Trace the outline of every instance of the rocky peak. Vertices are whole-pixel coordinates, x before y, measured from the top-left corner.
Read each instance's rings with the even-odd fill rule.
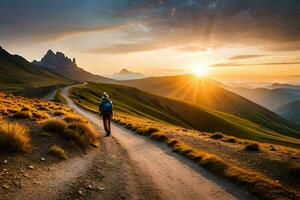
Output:
[[[77,68],[76,61],[74,57],[73,60],[72,60],[66,56],[65,55],[64,53],[60,52],[56,52],[56,55],[52,50],[48,50],[46,54],[41,60],[39,63],[39,65],[49,68],[54,69],[58,69],[73,68]],[[36,61],[35,64],[37,64]]]

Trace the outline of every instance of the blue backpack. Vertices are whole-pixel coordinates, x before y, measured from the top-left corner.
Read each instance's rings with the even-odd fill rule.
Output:
[[[101,103],[101,108],[104,113],[112,113],[112,102],[109,100],[105,100],[105,101]]]

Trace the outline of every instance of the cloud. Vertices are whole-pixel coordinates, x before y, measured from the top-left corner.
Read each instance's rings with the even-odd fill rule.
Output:
[[[113,54],[124,54],[135,53],[139,52],[150,51],[164,48],[166,46],[163,44],[158,44],[150,42],[141,42],[139,43],[123,43],[106,46],[97,48],[92,48],[85,51],[86,53]]]
[[[283,65],[300,65],[300,62],[281,62],[265,63],[239,63],[229,62],[227,63],[218,63],[211,66],[214,67],[235,67],[252,66],[266,66]]]
[[[186,45],[188,46],[183,46],[176,48],[176,49],[180,51],[191,52],[207,51],[209,49],[198,45]]]
[[[264,57],[267,55],[252,55],[254,54],[250,55],[251,54],[247,55],[239,55],[228,58],[228,60],[240,60],[254,58]]]
[[[7,1],[0,0],[0,39],[14,41],[17,37],[26,41],[49,40],[89,31],[102,31],[101,27],[113,27],[123,24],[130,24],[139,20],[145,28],[131,32],[123,29],[118,30],[129,34],[117,45],[113,43],[109,46],[98,48],[99,53],[111,52],[116,53],[137,52],[177,46],[180,51],[201,51],[201,48],[219,48],[225,46],[240,44],[261,46],[269,51],[285,51],[300,50],[300,25],[299,21],[300,15],[300,0],[281,1],[267,0],[213,0],[189,0],[185,1],[179,0],[166,1],[140,0],[90,0],[86,1],[78,0],[45,0],[41,1],[33,0],[20,1],[14,0]],[[125,44],[129,41],[138,43],[146,35],[154,44],[147,44],[145,48],[137,44]],[[187,43],[193,45],[184,47]],[[163,42],[165,45],[158,44]],[[133,50],[134,46],[138,49]]]

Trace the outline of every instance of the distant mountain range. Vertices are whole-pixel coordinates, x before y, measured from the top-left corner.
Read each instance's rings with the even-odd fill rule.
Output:
[[[282,88],[295,89],[299,89],[300,91],[300,85],[288,84],[275,83],[273,84],[267,88],[274,89]]]
[[[53,71],[45,68],[42,68],[36,65],[31,63],[24,58],[18,55],[13,55],[9,53],[0,46],[0,90],[12,93],[20,92],[26,90],[31,90],[34,88],[43,87],[47,87],[52,85],[63,84],[69,84],[73,82],[71,80],[61,76]]]
[[[278,113],[284,117],[292,122],[293,122],[300,126],[300,99],[295,101],[294,101],[280,106],[276,111]]]
[[[283,86],[285,85],[278,85],[276,84],[271,87],[276,89],[260,88],[251,89],[242,87],[235,87],[227,88],[230,90],[248,99],[273,111],[276,111],[281,105],[293,102],[294,101],[300,99],[300,89],[292,89],[297,87],[298,86],[294,86],[289,88],[285,88]]]
[[[188,103],[201,105],[212,109],[228,113],[254,122],[272,130],[292,136],[299,136],[300,128],[282,117],[267,109],[239,95],[224,89],[221,84],[215,81],[207,79],[201,79],[188,75],[182,76],[158,77],[152,77],[138,80],[122,81],[122,84],[129,85],[154,94],[175,98]]]
[[[60,52],[56,52],[56,55],[52,50],[48,50],[48,51],[44,57],[39,61],[34,60],[32,63],[54,71],[59,74],[67,78],[78,81],[90,81],[97,82],[112,83],[116,82],[113,80],[108,78],[93,74],[84,70],[84,69],[78,67],[76,63],[76,59],[75,58],[71,59],[66,56],[62,53]]]
[[[127,69],[126,68],[122,69],[119,73],[115,73],[112,77],[113,79],[120,80],[128,80],[139,79],[147,77],[144,74],[130,71]]]

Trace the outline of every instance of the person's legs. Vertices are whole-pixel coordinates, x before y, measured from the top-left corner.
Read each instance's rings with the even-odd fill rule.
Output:
[[[106,136],[108,134],[108,130],[107,121],[108,117],[104,115],[103,116],[103,123],[104,129],[106,133]]]
[[[108,125],[109,134],[111,134],[111,120],[112,116],[111,115],[109,116],[107,121]]]

